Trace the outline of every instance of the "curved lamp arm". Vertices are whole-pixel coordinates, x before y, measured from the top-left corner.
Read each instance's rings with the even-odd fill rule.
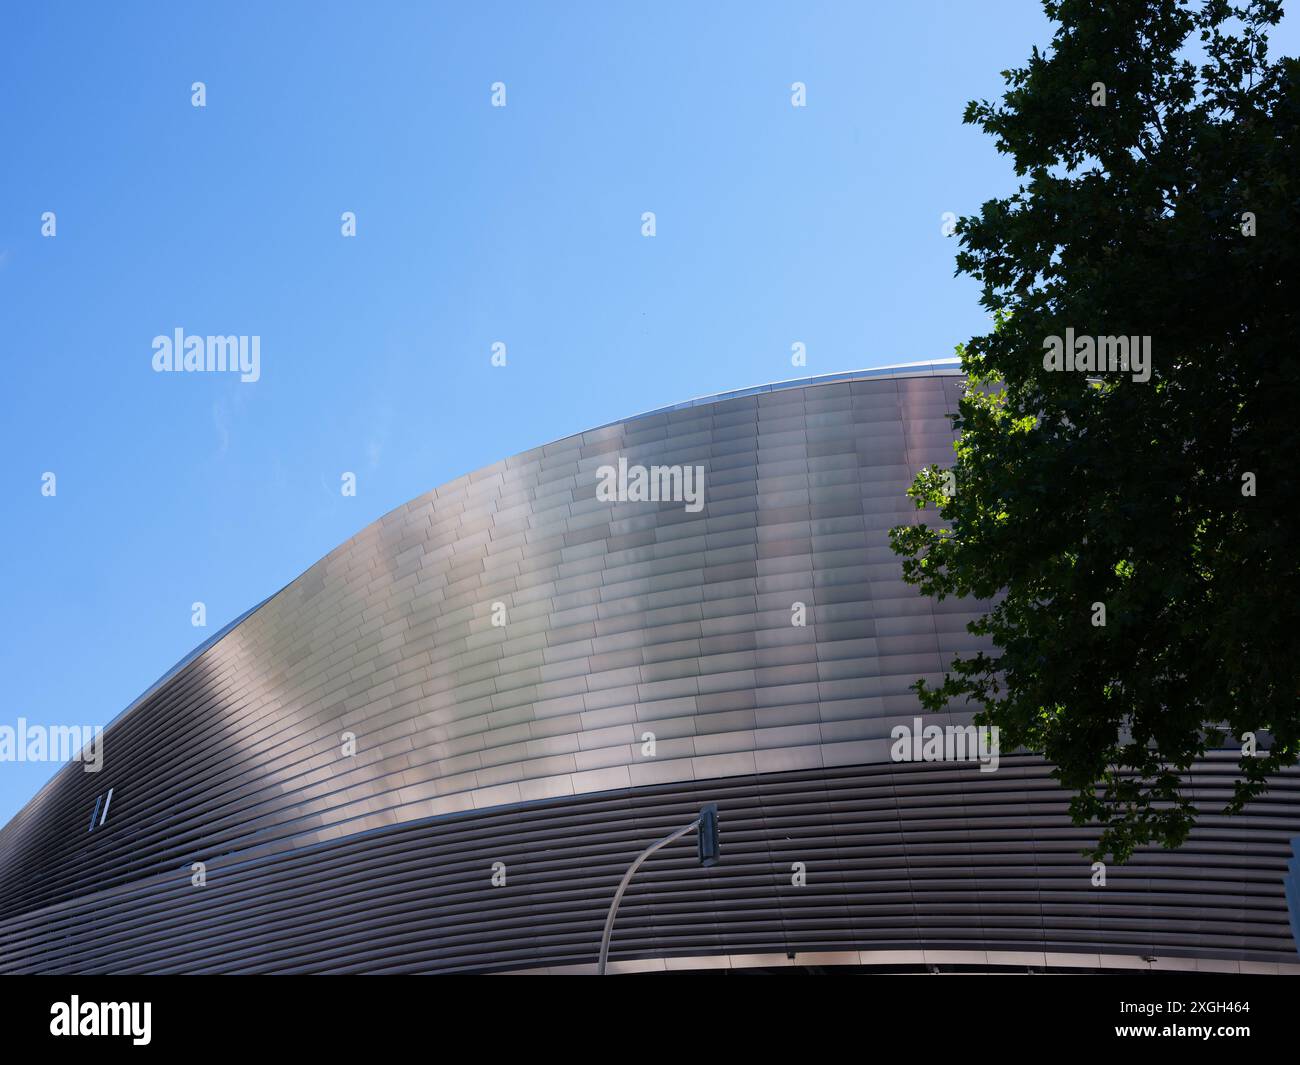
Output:
[[[648,847],[637,857],[624,875],[614,896],[604,927],[599,958],[597,975],[605,975],[610,941],[613,926],[621,899],[633,875],[643,862],[654,852],[691,832],[700,826],[700,817]]]

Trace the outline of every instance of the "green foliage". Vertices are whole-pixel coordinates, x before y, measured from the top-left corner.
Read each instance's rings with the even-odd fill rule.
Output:
[[[1126,860],[1137,845],[1181,845],[1198,814],[1181,771],[1228,738],[1268,729],[1273,739],[1264,758],[1243,756],[1228,812],[1236,812],[1300,752],[1300,558],[1295,537],[1300,379],[1298,307],[1300,63],[1267,57],[1267,29],[1280,18],[1280,3],[1061,0],[1043,5],[1058,26],[1051,46],[1005,76],[1002,103],[971,102],[964,118],[992,135],[1022,181],[1017,192],[958,222],[958,272],[977,277],[995,328],[958,349],[970,383],[956,420],[955,496],[948,498],[938,469],[923,471],[908,494],[944,519],[891,531],[907,579],[927,595],[980,596],[994,605],[970,630],[990,637],[993,651],[955,662],[940,688],[916,687],[930,710],[962,697],[984,704],[979,721],[1000,727],[1003,751],[1022,746],[1045,754],[1073,792],[1072,817],[1103,829],[1094,856]],[[1045,339],[1069,328],[1081,335],[1150,336],[1153,373],[1146,383],[1126,374],[1045,371]],[[1095,82],[1105,85],[1105,106],[1093,104]],[[1242,494],[1245,474],[1254,474],[1255,495]],[[1094,625],[1096,603],[1105,605],[1105,626]],[[1247,211],[1254,216],[1256,235],[1243,233]]]

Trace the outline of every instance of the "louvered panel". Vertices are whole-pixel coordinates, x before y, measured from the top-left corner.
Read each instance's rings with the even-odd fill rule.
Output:
[[[659,855],[639,873],[619,915],[616,958],[904,949],[1102,951],[1276,961],[1293,954],[1280,880],[1300,818],[1295,778],[1288,776],[1242,820],[1207,817],[1183,851],[1142,854],[1102,890],[1089,886],[1086,831],[1068,823],[1065,799],[1039,761],[1017,756],[989,775],[966,765],[892,765],[888,732],[919,713],[911,684],[975,645],[964,630],[979,604],[925,601],[903,582],[887,529],[916,515],[903,492],[918,466],[944,458],[959,381],[950,365],[815,379],[692,402],[566,438],[457,479],[376,521],[182,663],[108,728],[102,774],[66,767],[0,833],[0,969],[7,971],[439,971],[536,968],[591,960],[612,889],[634,853],[713,800],[724,810],[726,865],[704,874],[684,844]],[[704,467],[704,505],[599,501],[598,466],[628,463]],[[1230,792],[1232,759],[1216,755],[1194,771],[1198,803],[1211,810]],[[112,788],[105,824],[86,830],[92,808]],[[193,861],[208,863],[208,887],[189,886]],[[508,864],[508,886],[490,887],[492,862]],[[808,885],[791,887],[791,863],[807,863]],[[807,625],[791,624],[794,603],[806,605]],[[341,752],[347,732],[358,739],[354,758]]]

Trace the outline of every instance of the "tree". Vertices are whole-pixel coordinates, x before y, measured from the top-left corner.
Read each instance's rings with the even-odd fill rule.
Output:
[[[1073,796],[1071,817],[1102,829],[1093,856],[1124,860],[1142,844],[1181,845],[1198,816],[1182,774],[1206,750],[1258,736],[1261,755],[1242,754],[1228,813],[1261,793],[1300,750],[1300,562],[1294,530],[1300,450],[1300,309],[1297,61],[1268,57],[1267,32],[1281,17],[1280,3],[1061,0],[1043,5],[1057,27],[1050,47],[1003,76],[1008,87],[999,104],[972,101],[964,114],[1013,159],[1019,190],[958,222],[957,271],[977,278],[995,326],[957,349],[969,383],[955,419],[954,494],[936,466],[920,473],[908,494],[944,519],[891,530],[907,579],[928,596],[976,596],[992,604],[970,631],[989,637],[992,650],[955,661],[938,688],[916,683],[924,705],[934,711],[962,696],[983,705],[976,721],[999,727],[1002,748],[1042,752]]]

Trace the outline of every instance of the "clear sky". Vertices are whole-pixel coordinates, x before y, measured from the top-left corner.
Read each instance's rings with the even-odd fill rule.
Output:
[[[105,724],[193,647],[386,511],[458,475],[561,436],[664,404],[768,381],[940,357],[986,325],[972,281],[953,277],[954,242],[941,234],[943,212],[966,213],[1014,186],[1010,167],[984,135],[960,122],[966,100],[1000,94],[1000,73],[1051,37],[1046,19],[1032,1],[871,3],[46,4],[24,0],[0,13],[0,547],[0,723]],[[260,337],[260,379],[152,372],[153,338],[175,331]],[[0,824],[20,808],[57,767],[0,762]],[[790,366],[793,343],[806,344],[807,369]],[[356,212],[356,237],[341,236],[342,212]],[[206,603],[207,628],[192,626],[193,602]],[[357,474],[356,497],[339,492],[344,471]],[[792,107],[792,82],[806,84],[806,107]],[[506,367],[489,364],[494,342],[506,344]],[[506,84],[506,107],[492,107],[492,83]],[[206,107],[192,106],[193,82],[206,83]],[[641,236],[645,211],[656,213],[656,236]],[[43,213],[55,212],[55,237],[41,236]],[[56,496],[42,496],[43,473],[56,474]]]

